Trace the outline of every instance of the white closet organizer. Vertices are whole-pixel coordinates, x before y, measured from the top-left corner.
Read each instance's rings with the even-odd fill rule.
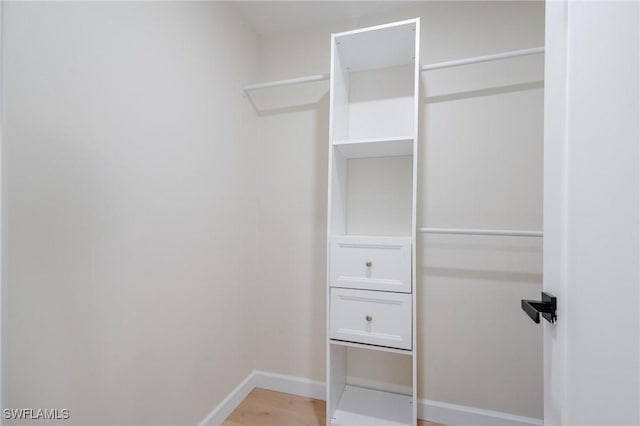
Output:
[[[328,248],[327,319],[328,323],[327,378],[327,425],[415,425],[417,421],[416,337],[415,262],[416,205],[419,89],[419,41],[420,19],[404,21],[332,35],[331,69],[329,197],[328,210]],[[412,380],[404,388],[412,391],[399,394],[371,387],[354,386],[350,381],[350,352],[364,350],[396,357],[410,357],[412,368]],[[384,369],[384,365],[369,365],[373,372]]]
[[[424,65],[419,65],[419,43],[420,19],[409,20],[332,35],[331,73],[249,85],[244,87],[244,94],[256,110],[250,91],[331,79],[328,218],[327,323],[327,425],[415,425],[417,421],[417,364],[416,345],[415,252],[416,234],[484,235],[522,237],[543,237],[542,231],[502,229],[416,228],[416,203],[419,85],[419,72],[544,53],[543,46]],[[384,370],[387,357],[399,357],[411,370],[408,385],[386,385],[377,376],[370,379],[348,376],[351,369],[359,374]],[[353,353],[364,356],[366,366],[355,365],[362,357],[349,356]]]

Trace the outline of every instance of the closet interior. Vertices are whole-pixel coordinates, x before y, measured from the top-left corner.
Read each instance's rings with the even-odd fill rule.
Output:
[[[244,86],[244,94],[256,109],[250,95],[253,90],[330,80],[330,92],[327,251],[327,393],[327,425],[412,425],[417,423],[417,401],[416,234],[474,235],[481,236],[541,237],[543,232],[536,230],[419,227],[416,222],[420,112],[421,103],[420,76],[422,72],[543,53],[544,48],[537,47],[424,65],[420,64],[420,18],[333,34],[331,38],[331,66],[330,73]]]

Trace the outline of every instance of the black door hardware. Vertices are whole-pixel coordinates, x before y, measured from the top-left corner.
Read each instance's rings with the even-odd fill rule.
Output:
[[[542,291],[542,301],[526,300],[521,300],[521,307],[534,322],[540,323],[540,313],[548,321],[551,323],[555,323],[557,319],[556,311],[557,305],[556,297]]]

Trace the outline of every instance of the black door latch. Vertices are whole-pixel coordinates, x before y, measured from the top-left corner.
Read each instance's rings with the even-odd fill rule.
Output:
[[[557,319],[556,311],[557,305],[556,297],[542,291],[542,301],[526,300],[521,300],[521,307],[535,323],[540,323],[540,313],[548,321],[553,324]]]

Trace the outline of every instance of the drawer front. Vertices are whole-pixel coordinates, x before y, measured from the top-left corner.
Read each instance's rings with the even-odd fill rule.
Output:
[[[345,341],[377,345],[395,348],[412,350],[412,298],[410,294],[347,289],[331,288],[330,338]]]
[[[330,285],[339,287],[386,291],[412,293],[411,279],[411,238],[405,237],[374,237],[340,236],[332,238],[330,253]]]

